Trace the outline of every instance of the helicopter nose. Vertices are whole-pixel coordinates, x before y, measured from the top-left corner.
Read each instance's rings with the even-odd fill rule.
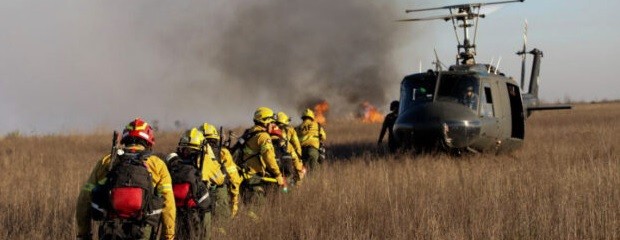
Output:
[[[447,121],[442,123],[441,132],[441,136],[443,141],[448,147],[455,148],[464,148],[468,146],[476,140],[480,133],[481,127],[480,121],[476,120],[460,120],[458,121]]]
[[[431,145],[439,141],[448,147],[453,148],[463,148],[468,146],[478,138],[481,128],[481,123],[475,113],[465,106],[458,104],[435,102],[413,107],[401,113],[395,125],[396,136],[399,140],[416,145]]]

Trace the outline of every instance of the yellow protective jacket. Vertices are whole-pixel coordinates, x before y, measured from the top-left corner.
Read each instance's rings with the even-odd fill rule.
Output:
[[[297,138],[297,133],[294,128],[286,124],[277,125],[282,129],[282,138],[285,142],[283,143],[286,144],[286,151],[290,154],[293,159],[293,165],[296,171],[300,173],[303,169],[304,165],[300,158],[301,156],[301,146],[299,143],[299,138]]]
[[[164,200],[164,206],[162,214],[163,232],[166,239],[174,239],[175,233],[175,224],[176,210],[174,196],[172,190],[172,182],[171,177],[164,161],[154,155],[150,155],[145,161],[148,170],[152,175],[152,183],[159,195],[163,196]],[[98,185],[102,185],[107,181],[106,176],[108,172],[110,161],[110,155],[108,155],[96,163],[87,181],[80,192],[77,202],[76,211],[76,219],[78,230],[78,235],[87,235],[92,233],[91,226],[90,206],[91,202],[91,191]],[[140,151],[145,149],[141,146],[130,146],[124,149],[127,151],[134,150]]]
[[[226,177],[226,173],[222,170],[222,166],[217,160],[215,156],[211,147],[207,145],[207,150],[204,157],[204,167],[202,167],[202,173],[203,181],[211,183],[211,185],[215,185],[220,186],[225,183]],[[201,162],[196,165],[200,166]]]
[[[289,145],[294,148],[295,153],[299,156],[301,156],[302,152],[301,146],[300,143],[297,132],[294,127],[291,126],[286,124],[279,125],[279,127],[284,130],[285,136],[284,136],[287,140]]]
[[[248,130],[250,134],[255,133],[255,135],[248,139],[244,145],[242,151],[242,164],[246,165],[243,166],[247,174],[252,175],[258,174],[262,176],[269,176],[275,178],[281,178],[282,176],[281,172],[277,164],[275,156],[275,152],[270,135],[267,131],[267,129],[261,126],[256,125]]]
[[[217,161],[213,152],[212,148],[208,145],[206,156],[211,161],[205,161],[205,166],[203,169],[203,181],[211,183],[220,186],[227,180],[230,182],[228,188],[231,198],[231,208],[233,215],[237,212],[239,199],[240,185],[243,179],[239,174],[239,168],[234,162],[231,154],[229,150],[224,148],[220,150],[220,162]]]
[[[313,147],[318,149],[320,147],[320,143],[326,140],[326,134],[323,127],[318,125],[318,123],[314,121],[309,119],[305,119],[298,127],[297,131],[299,136],[301,147]]]

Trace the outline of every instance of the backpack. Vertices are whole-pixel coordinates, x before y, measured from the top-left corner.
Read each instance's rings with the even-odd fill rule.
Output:
[[[172,180],[172,186],[175,199],[175,204],[177,208],[197,208],[203,210],[207,210],[210,208],[212,200],[209,196],[209,187],[206,183],[202,181],[200,171],[192,161],[184,160],[178,157],[176,157],[169,160],[168,167]]]
[[[281,171],[284,176],[294,176],[296,173],[293,163],[293,159],[292,155],[288,151],[288,143],[287,139],[281,137],[273,142],[275,152],[276,160]]]
[[[258,134],[263,132],[267,133],[267,131],[263,130],[262,130],[251,132],[248,130],[250,129],[246,129],[242,136],[238,139],[236,144],[231,148],[231,152],[235,153],[234,154],[234,160],[235,164],[236,164],[242,168],[245,168],[245,163],[249,160],[255,157],[260,155],[260,152],[252,155],[246,158],[243,158],[243,149],[246,145],[249,140]]]
[[[154,188],[152,184],[152,176],[144,162],[151,154],[149,151],[135,153],[126,153],[117,156],[117,160],[107,174],[105,183],[96,187],[93,191],[91,206],[95,209],[93,217],[96,220],[121,219],[141,222],[143,221],[152,225],[156,225],[163,208],[163,198],[156,196]]]

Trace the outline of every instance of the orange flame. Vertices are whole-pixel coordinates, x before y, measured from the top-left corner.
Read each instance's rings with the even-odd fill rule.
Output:
[[[362,114],[361,116],[362,122],[367,123],[380,123],[382,122],[384,118],[382,113],[378,111],[376,107],[369,103],[369,102],[366,101],[361,104],[362,109]]]
[[[313,108],[315,113],[315,120],[319,123],[324,125],[325,123],[326,125],[326,119],[325,115],[326,113],[329,109],[329,104],[327,103],[328,102],[324,100],[314,106]]]

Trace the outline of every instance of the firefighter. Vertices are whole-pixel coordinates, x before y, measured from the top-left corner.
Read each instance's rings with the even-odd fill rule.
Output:
[[[383,122],[381,131],[379,136],[378,143],[379,147],[382,143],[383,139],[386,132],[388,133],[388,145],[390,152],[395,152],[398,146],[396,141],[394,137],[393,127],[398,117],[399,101],[392,101],[390,105],[390,110],[391,112],[386,115]]]
[[[92,239],[91,220],[101,220],[98,233],[100,239],[147,239],[155,237],[159,224],[163,223],[163,235],[165,239],[175,239],[175,224],[176,208],[171,183],[171,178],[165,163],[159,157],[149,154],[155,142],[152,128],[148,123],[137,117],[125,127],[120,141],[122,148],[117,150],[115,142],[113,149],[113,153],[104,157],[96,164],[78,197],[76,209],[77,239]],[[136,186],[143,185],[144,189],[128,186],[120,182],[129,180]],[[143,202],[145,198],[148,202]]]
[[[294,167],[296,171],[296,176],[287,176],[287,180],[297,182],[301,181],[305,176],[306,171],[300,158],[302,153],[301,146],[295,128],[290,125],[290,120],[288,116],[283,112],[278,112],[276,119],[276,124],[282,131],[281,139],[283,140],[281,144],[283,145],[287,152],[290,156]]]
[[[243,179],[239,174],[239,168],[234,162],[230,151],[222,143],[221,138],[217,130],[212,124],[205,123],[199,128],[204,134],[205,138],[210,150],[209,155],[219,164],[222,171],[226,173],[227,191],[221,189],[217,192],[218,200],[215,204],[215,213],[216,217],[223,217],[236,216],[238,209],[240,186]],[[219,152],[219,155],[215,155],[214,152]],[[229,198],[225,198],[225,196],[229,196]]]
[[[213,203],[215,197],[210,193],[212,184],[207,175],[200,173],[201,165],[204,167],[210,165],[204,163],[211,161],[208,157],[204,139],[204,134],[194,127],[184,132],[180,139],[175,153],[169,154],[166,159],[173,183],[173,190],[177,209],[176,224],[176,238],[180,240],[193,239],[209,239],[210,235],[212,207]]]
[[[233,149],[239,149],[236,153],[238,166],[242,169],[244,180],[242,184],[244,202],[263,204],[267,191],[272,190],[275,184],[281,187],[285,187],[285,181],[276,160],[275,155],[274,148],[268,129],[274,122],[274,113],[270,108],[264,107],[260,107],[255,111],[253,120],[254,126],[246,130]]]
[[[271,137],[272,143],[274,147],[274,151],[277,163],[280,170],[287,183],[293,183],[296,178],[297,172],[296,174],[295,166],[293,162],[293,158],[291,154],[288,149],[287,141],[285,139],[284,135],[283,130],[278,127],[275,123],[270,123],[267,130]],[[284,191],[288,191],[287,187]]]
[[[303,164],[312,170],[318,167],[322,162],[322,155],[324,156],[324,151],[323,143],[326,139],[326,134],[323,127],[319,123],[315,121],[315,116],[313,111],[307,108],[302,114],[302,119],[303,121],[297,128],[298,135],[302,149],[302,156]]]

